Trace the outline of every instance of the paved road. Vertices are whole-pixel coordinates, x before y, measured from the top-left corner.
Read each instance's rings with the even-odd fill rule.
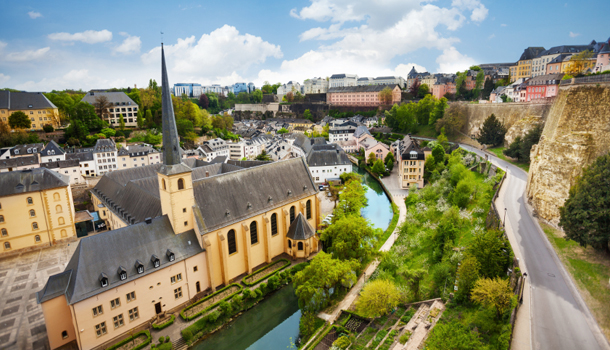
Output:
[[[498,209],[507,208],[506,222],[512,227],[520,254],[523,258],[529,281],[531,296],[531,336],[533,349],[584,350],[610,349],[607,341],[601,332],[595,320],[586,306],[573,283],[538,224],[532,217],[525,200],[525,192],[527,181],[527,174],[517,167],[495,157],[491,157],[491,162],[507,171],[507,177],[503,185],[506,189],[498,202],[504,205]],[[483,156],[484,152],[463,144],[463,148]]]

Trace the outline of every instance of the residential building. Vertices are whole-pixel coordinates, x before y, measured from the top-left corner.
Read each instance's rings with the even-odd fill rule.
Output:
[[[374,78],[373,83],[375,85],[398,85],[403,90],[406,86],[406,82],[404,78],[399,76],[380,76],[382,77],[378,77]]]
[[[360,86],[373,85],[374,79],[370,77],[359,77],[357,80],[357,85]]]
[[[369,85],[367,86],[330,87],[327,93],[327,103],[331,105],[348,106],[378,106],[388,104],[380,99],[379,93],[386,88],[392,89],[392,99],[389,104],[400,103],[401,99],[401,88],[397,85]]]
[[[430,74],[429,72],[417,72],[414,66],[412,68],[407,77],[406,85],[406,89],[410,89],[414,82],[417,80],[421,83],[422,80],[431,75]]]
[[[562,66],[564,59],[571,57],[571,54],[561,54],[557,55],[552,59],[548,62],[547,62],[545,67],[546,69],[546,74],[558,74],[562,72]]]
[[[40,159],[41,163],[44,163],[54,161],[58,161],[65,160],[65,152],[53,139],[44,147],[40,153]]]
[[[101,118],[106,121],[112,126],[118,126],[120,123],[120,117],[122,114],[125,126],[136,127],[137,125],[137,117],[139,106],[129,97],[123,92],[103,92],[91,91],[85,95],[82,100],[83,101],[95,106],[99,98],[105,97],[109,103],[109,107],[103,112]]]
[[[68,153],[66,155],[66,160],[78,160],[79,162],[80,175],[83,177],[88,176],[92,177],[96,176],[97,170],[96,163],[94,157],[93,151],[92,149],[88,151]]]
[[[50,277],[42,290],[37,293],[37,300],[42,306],[51,350],[72,342],[80,349],[107,348],[138,327],[142,327],[166,312],[180,309],[205,293],[230,284],[238,277],[249,273],[284,253],[295,259],[306,259],[319,250],[319,243],[316,235],[320,214],[317,188],[302,158],[270,163],[252,161],[224,163],[200,166],[197,159],[182,160],[164,57],[162,56],[163,163],[112,172],[103,176],[92,192],[92,200],[100,216],[112,220],[111,231],[81,239],[64,271]]]
[[[456,93],[455,74],[450,76],[445,76],[437,79],[436,83],[432,87],[432,93],[438,100],[448,94],[454,95]]]
[[[0,91],[0,119],[4,122],[8,123],[10,115],[18,111],[25,113],[31,119],[31,130],[42,130],[44,125],[50,124],[55,128],[59,126],[59,115],[58,108],[40,92],[22,92]]]
[[[358,86],[358,76],[354,74],[334,74],[330,77],[329,82],[329,90],[330,88],[341,87],[345,87]]]
[[[31,169],[35,169],[40,167],[39,158],[37,154],[33,155],[25,156],[0,160],[0,173],[17,171],[17,172]]]
[[[109,139],[99,139],[96,143],[92,150],[94,161],[97,166],[96,174],[99,176],[115,170],[117,170],[117,149],[116,145],[113,140]]]
[[[208,140],[209,141],[204,141],[202,145],[197,148],[200,155],[205,161],[210,162],[215,158],[219,156],[223,156],[230,157],[230,151],[229,146],[226,141],[219,138]]]
[[[513,82],[521,78],[530,78],[532,74],[532,64],[533,60],[541,54],[545,50],[544,47],[527,47],[524,51],[516,65],[516,66],[511,67],[511,82]],[[514,71],[512,68],[515,68]]]
[[[591,73],[595,67],[597,59],[594,57],[587,59],[581,60],[577,60],[574,55],[570,55],[565,57],[561,65],[561,71],[560,73],[576,75],[577,74],[584,74]]]
[[[540,100],[554,97],[558,94],[559,86],[561,80],[564,74],[560,73],[558,74],[554,74],[539,76],[528,80],[527,84],[526,93],[526,97],[525,101],[528,102],[535,100]]]
[[[490,93],[489,101],[493,103],[502,103],[503,101],[501,96],[506,95],[506,86],[500,86],[496,88]]]
[[[294,96],[297,92],[301,93],[302,88],[300,84],[297,82],[290,81],[286,84],[284,84],[278,87],[277,92],[278,99],[279,101],[283,101],[283,97],[290,92],[292,92]]]
[[[344,141],[355,140],[353,135],[356,130],[358,126],[357,124],[353,122],[348,121],[341,124],[332,124],[329,129],[329,142],[334,143],[340,141]]]
[[[424,165],[427,158],[431,153],[430,148],[425,148],[422,150],[416,140],[407,135],[404,139],[397,142],[396,149],[397,155],[395,156],[398,163],[398,173],[401,188],[406,189],[415,186],[415,188],[422,188],[424,185]]]
[[[66,176],[69,180],[70,185],[78,184],[86,182],[81,175],[80,168],[80,164],[78,159],[69,159],[67,160],[52,161],[41,163],[40,166],[42,168],[46,168],[53,171]]]
[[[40,160],[40,153],[44,148],[44,143],[32,143],[34,144],[29,144],[17,145],[10,149],[10,158],[27,157],[34,155],[36,156],[36,159]]]
[[[117,163],[119,169],[126,169],[161,163],[162,159],[161,153],[151,146],[146,144],[139,145],[131,145],[121,148],[117,153]]]
[[[318,77],[314,78],[305,80],[304,85],[304,93],[307,94],[319,94],[326,93],[328,90],[329,86],[329,82],[328,80],[324,78],[319,78]]]
[[[230,159],[236,160],[240,160],[244,158],[251,160],[255,159],[259,155],[265,150],[266,139],[262,137],[256,137],[249,140],[241,140],[238,142],[227,142],[230,152]]]
[[[332,180],[339,180],[341,174],[352,172],[352,163],[349,159],[344,150],[336,144],[314,144],[306,155],[306,159],[311,175],[316,183],[325,183]]]
[[[201,84],[191,83],[177,83],[179,84],[174,84],[173,91],[174,96],[179,97],[183,95],[192,98],[198,98],[203,92]]]
[[[75,215],[69,180],[67,177],[45,168],[37,168],[26,170],[18,170],[0,174],[0,245],[2,254],[23,251],[53,245],[60,241],[75,238],[75,229],[73,220]]]
[[[556,74],[560,71],[555,72],[549,71],[546,66],[558,56],[563,55],[570,55],[584,51],[593,49],[593,45],[562,45],[553,47],[547,50],[542,51],[539,55],[532,60],[532,77],[535,77],[547,74]]]
[[[604,46],[599,52],[596,57],[596,64],[593,71],[596,73],[598,72],[602,72],[608,70],[610,70],[610,40],[609,38],[609,43],[605,44]]]

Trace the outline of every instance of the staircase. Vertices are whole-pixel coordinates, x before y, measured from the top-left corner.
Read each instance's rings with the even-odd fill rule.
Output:
[[[184,350],[188,348],[188,346],[185,340],[181,337],[177,340],[172,342],[174,350]]]

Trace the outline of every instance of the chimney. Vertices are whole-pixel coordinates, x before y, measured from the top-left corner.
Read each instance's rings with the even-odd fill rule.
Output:
[[[146,219],[145,217],[145,222],[146,224],[150,224],[152,223],[152,219],[151,217],[147,217]]]
[[[206,178],[209,177],[209,171],[206,171],[205,176]]]

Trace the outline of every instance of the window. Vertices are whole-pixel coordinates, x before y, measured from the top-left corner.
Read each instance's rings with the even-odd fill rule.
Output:
[[[111,300],[110,305],[111,305],[111,309],[112,309],[116,308],[120,306],[120,298],[116,298],[116,299]]]
[[[292,223],[295,218],[296,214],[295,216],[295,206],[291,206],[290,211],[290,223]]]
[[[114,327],[117,328],[118,328],[124,325],[123,316],[124,315],[120,314],[114,317],[113,318]]]
[[[136,300],[135,291],[133,291],[131,292],[127,294],[126,293],[126,298],[127,302],[130,302]]]
[[[162,184],[163,190],[166,190],[166,186],[165,179],[162,179]]]
[[[68,334],[67,331],[63,330],[65,331],[62,331],[62,339],[64,339],[68,338]]]
[[[237,252],[237,248],[236,241],[235,232],[232,228],[228,233],[227,236],[229,256],[230,255],[234,253]]]
[[[292,244],[291,240],[288,240],[288,248],[292,248]]]
[[[257,227],[257,223],[258,222],[254,221],[250,224],[250,232],[251,240],[251,244],[255,244],[258,243]]]
[[[34,217],[36,216],[35,212],[36,211],[32,209],[32,210],[29,211],[30,215],[30,217]]]
[[[301,251],[303,250],[303,242],[298,242],[298,250]]]
[[[32,197],[27,197],[27,204],[31,204],[29,205],[33,204],[33,200]]]
[[[59,193],[55,193],[53,194],[54,198],[55,201],[59,201],[60,200],[60,196]]]
[[[170,279],[172,284],[173,284],[182,280],[182,278],[181,274],[177,274],[176,276],[172,276]]]
[[[128,312],[130,321],[133,321],[139,318],[138,306],[134,308],[129,310]]]
[[[4,216],[2,215],[0,215],[0,223],[4,223]]]
[[[95,329],[97,337],[99,337],[105,335],[107,332],[106,326],[105,322],[103,322],[95,326]]]
[[[3,237],[7,237],[8,235],[7,230],[4,228],[2,228],[1,231],[1,236]]]
[[[40,243],[41,241],[40,235],[35,235],[35,243]]]
[[[180,287],[174,290],[175,299],[181,298],[182,296],[182,288]]]
[[[308,200],[306,203],[306,219],[311,219],[311,200]]]
[[[180,190],[184,189],[184,181],[181,177],[179,180],[178,178],[178,189]]]
[[[278,231],[277,226],[277,214],[275,213],[274,212],[271,216],[271,231],[272,235],[277,235]]]
[[[61,237],[67,237],[67,231],[64,229],[63,229],[60,231]]]
[[[58,220],[59,225],[61,225],[65,224],[65,221],[63,217],[59,217]]]
[[[56,208],[56,213],[62,213],[63,211],[62,212],[62,207],[61,205],[57,205]]]

